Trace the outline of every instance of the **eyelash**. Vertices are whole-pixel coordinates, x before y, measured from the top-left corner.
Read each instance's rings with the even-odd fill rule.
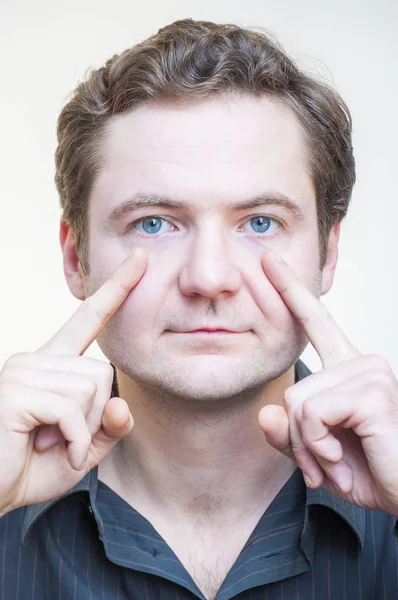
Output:
[[[266,235],[266,232],[262,233],[256,233],[255,231],[251,232],[257,237],[273,237],[278,232],[280,227],[284,227],[283,223],[278,219],[262,214],[251,216],[239,227],[241,227],[252,219],[262,217],[264,217],[269,220],[278,224],[279,227],[277,228],[276,232],[270,235]],[[130,223],[127,227],[127,232],[129,232],[135,228],[139,224],[146,220],[154,218],[159,219],[168,223],[173,226],[167,219],[158,215],[149,215],[136,220]],[[156,237],[162,235],[166,235],[161,233],[148,234],[144,234],[136,230],[136,234],[140,236],[145,238],[152,237]]]

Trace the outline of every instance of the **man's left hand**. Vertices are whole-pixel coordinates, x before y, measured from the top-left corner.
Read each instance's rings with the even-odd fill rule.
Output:
[[[324,369],[307,377],[287,389],[284,394],[284,406],[266,405],[259,412],[259,422],[269,444],[293,459],[302,470],[308,487],[323,486],[341,498],[358,506],[381,510],[398,518],[398,382],[389,364],[379,356],[361,354],[349,341],[323,305],[298,279],[286,263],[278,259],[273,252],[265,252],[263,259],[265,273],[289,309],[302,326],[309,340],[319,355]]]

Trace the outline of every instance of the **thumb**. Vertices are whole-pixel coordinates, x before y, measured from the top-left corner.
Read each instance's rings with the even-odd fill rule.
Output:
[[[102,430],[107,438],[115,438],[119,440],[123,438],[130,433],[134,423],[134,421],[129,409],[127,402],[121,398],[117,397],[114,397],[109,399],[105,406],[102,419]]]
[[[134,425],[134,421],[126,401],[118,397],[113,397],[106,403],[102,419],[102,427],[93,438],[87,462],[87,470],[91,469],[102,461],[111,449],[122,439],[130,433]]]
[[[282,406],[276,405],[267,405],[261,409],[258,415],[258,421],[268,443],[273,447],[294,460],[290,445],[289,424],[289,420],[286,411]]]

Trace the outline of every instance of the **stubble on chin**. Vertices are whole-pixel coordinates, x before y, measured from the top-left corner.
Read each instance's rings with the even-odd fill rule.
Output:
[[[200,363],[200,359],[195,363],[195,357],[191,356],[186,360],[180,357],[174,357],[171,353],[141,350],[135,353],[130,339],[124,339],[123,333],[115,323],[110,322],[97,340],[102,351],[114,366],[131,380],[130,388],[133,396],[153,407],[157,406],[163,412],[185,411],[193,416],[213,413],[214,418],[217,412],[221,417],[225,410],[240,412],[265,392],[267,385],[284,374],[295,364],[308,342],[301,329],[296,324],[284,340],[268,352],[259,346],[257,351],[230,361],[225,357],[217,357]]]

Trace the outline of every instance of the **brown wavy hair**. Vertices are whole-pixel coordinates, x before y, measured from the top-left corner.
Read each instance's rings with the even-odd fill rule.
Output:
[[[266,95],[280,99],[293,110],[301,124],[305,135],[306,159],[316,196],[321,269],[325,264],[328,236],[334,223],[343,219],[347,211],[355,179],[355,166],[351,142],[352,125],[350,113],[345,103],[338,93],[327,84],[302,71],[268,32],[231,25],[186,19],[177,21],[159,30],[157,34],[109,59],[102,68],[91,71],[85,81],[79,83],[58,118],[55,181],[64,218],[76,233],[78,254],[83,270],[88,274],[88,203],[93,184],[102,164],[102,145],[105,139],[106,127],[113,115],[131,111],[139,105],[149,101],[179,100],[184,102],[202,100],[221,93],[240,93],[258,96]]]

